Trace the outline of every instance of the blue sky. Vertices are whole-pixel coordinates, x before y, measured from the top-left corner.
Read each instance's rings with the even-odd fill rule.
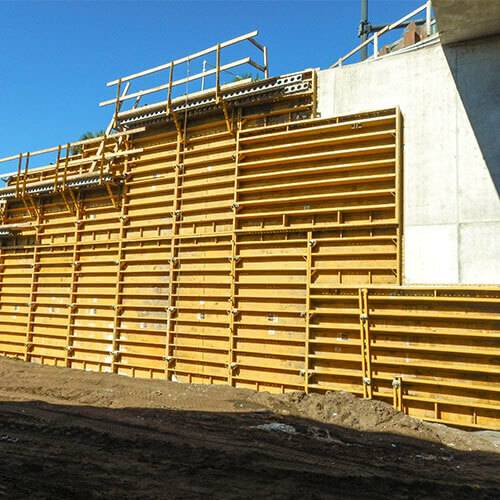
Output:
[[[2,21],[0,63],[0,157],[77,140],[83,132],[104,129],[112,112],[111,108],[98,108],[98,101],[113,97],[113,91],[105,87],[105,81],[160,64],[252,30],[260,29],[259,39],[269,47],[270,72],[275,75],[312,67],[326,68],[358,43],[356,35],[360,6],[359,0],[291,1],[268,0],[261,1],[47,1],[0,0],[0,17]],[[395,20],[422,4],[424,0],[370,0],[370,22],[379,24]],[[0,164],[0,172],[7,169]]]

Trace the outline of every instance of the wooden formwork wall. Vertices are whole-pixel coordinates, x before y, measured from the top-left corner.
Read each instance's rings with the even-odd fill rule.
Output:
[[[310,375],[310,388],[318,390],[346,390],[363,396],[392,401],[397,408],[420,418],[469,426],[500,428],[500,331],[499,312],[500,290],[496,287],[473,288],[389,286],[379,286],[336,289],[320,285],[312,287],[308,348]]]
[[[311,118],[311,96],[285,99],[266,105],[242,106],[232,117],[232,130],[222,113],[188,121],[183,129],[167,126],[152,126],[124,146],[141,153],[119,159],[118,171],[124,181],[104,187],[77,191],[73,201],[56,193],[39,199],[35,213],[22,201],[9,201],[6,222],[35,222],[32,228],[4,242],[0,252],[0,352],[30,361],[140,377],[163,378],[181,382],[223,384],[272,391],[348,390],[362,396],[382,399],[417,417],[466,425],[497,428],[500,424],[499,324],[497,319],[500,291],[494,288],[401,287],[402,192],[401,117],[396,109],[325,120]]]

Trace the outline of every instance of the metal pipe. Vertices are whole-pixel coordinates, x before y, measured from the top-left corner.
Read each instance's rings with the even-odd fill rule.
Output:
[[[201,91],[204,91],[205,87],[205,75],[207,63],[207,60],[203,60],[202,72],[203,74],[201,81]]]
[[[426,19],[417,19],[413,20],[408,20],[403,22],[392,28],[393,29],[407,28],[410,24],[414,23],[418,26],[422,25],[426,23]],[[368,33],[368,34],[375,33],[376,33],[387,27],[389,25],[383,24],[385,25],[374,25],[370,24],[367,29]]]
[[[368,36],[367,26],[368,24],[368,0],[361,0],[361,16],[359,30],[359,36],[362,42],[366,41]],[[368,49],[365,45],[360,52],[360,57],[362,61],[367,59]]]
[[[432,9],[431,1],[429,0],[426,4],[426,23],[425,21],[426,27],[426,35],[429,36],[431,35],[431,14],[432,16],[431,7]]]

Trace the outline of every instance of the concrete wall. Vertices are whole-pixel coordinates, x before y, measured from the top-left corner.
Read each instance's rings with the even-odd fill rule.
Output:
[[[319,72],[319,88],[318,109],[322,117],[326,117],[397,106],[401,108],[404,120],[404,275],[405,283],[473,284],[500,284],[500,56],[500,35],[459,45],[443,47],[438,43],[396,55]]]

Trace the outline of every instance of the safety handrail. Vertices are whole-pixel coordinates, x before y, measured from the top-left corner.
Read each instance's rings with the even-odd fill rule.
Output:
[[[168,76],[165,80],[166,83],[153,87],[140,90],[120,96],[118,91],[116,97],[100,102],[99,106],[105,106],[113,104],[117,105],[129,99],[139,99],[144,96],[164,90],[168,90],[169,100],[171,97],[172,89],[180,85],[199,80],[203,81],[208,76],[215,75],[217,91],[220,85],[220,74],[231,69],[245,65],[249,65],[261,72],[266,79],[269,75],[268,66],[268,57],[267,48],[255,39],[258,34],[257,30],[251,32],[212,46],[208,48],[173,61],[136,73],[125,76],[106,83],[107,87],[117,86],[118,90],[121,84],[146,76],[163,71],[168,70]],[[250,57],[246,57],[221,65],[220,58],[222,49],[239,43],[244,41],[248,41],[262,52],[263,58],[262,64],[255,61]],[[211,69],[205,69],[197,74],[189,75],[176,80],[173,79],[174,69],[180,65],[186,63],[190,63],[194,60],[215,52],[217,64],[215,68]]]
[[[138,127],[126,131],[107,134],[93,138],[71,142],[62,146],[60,145],[35,151],[22,153],[2,158],[0,158],[0,163],[18,161],[17,170],[6,173],[0,173],[0,179],[5,180],[14,177],[18,178],[23,175],[21,170],[28,172],[29,174],[54,169],[54,165],[48,165],[26,169],[26,165],[22,170],[21,162],[25,161],[36,156],[52,153],[56,153],[62,163],[61,150],[65,150],[66,154],[66,158],[72,162],[72,166],[79,164],[88,163],[100,158],[100,154],[99,149],[97,150],[99,154],[95,154],[88,158],[83,159],[71,158],[71,150],[76,147],[83,146],[99,146],[105,139],[112,140],[118,139],[123,136],[144,132],[145,127]]]
[[[379,49],[379,40],[380,36],[390,31],[399,27],[404,23],[412,18],[421,12],[425,10],[426,14],[425,24],[426,26],[426,33],[428,37],[431,33],[432,13],[432,4],[431,0],[428,0],[421,6],[391,24],[387,25],[339,59],[332,65],[329,67],[334,68],[340,66],[348,59],[365,47],[372,43],[373,43],[373,58],[377,58]]]

